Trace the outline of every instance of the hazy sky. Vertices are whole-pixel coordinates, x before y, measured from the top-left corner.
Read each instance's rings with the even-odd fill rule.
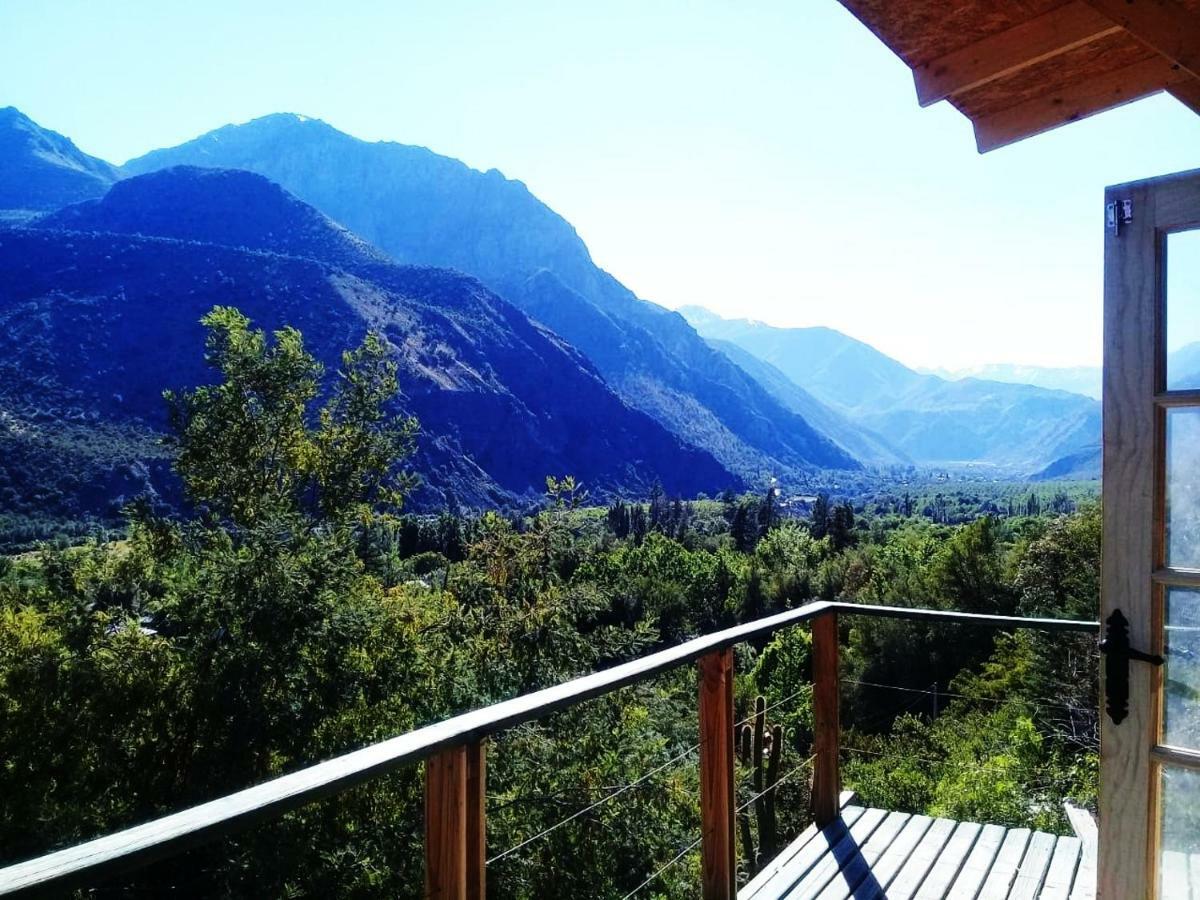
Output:
[[[833,0],[743,0],[739,2],[405,2],[98,0],[0,0],[0,105],[13,104],[90,152],[115,162],[274,110],[317,116],[358,137],[415,143],[521,180],[577,227],[597,261],[642,296],[669,306],[699,303],[727,316],[748,316],[781,325],[825,324],[854,335],[913,365],[961,366],[994,361],[1065,365],[1099,363],[1104,185],[1200,166],[1200,118],[1163,95],[981,157],[976,154],[968,121],[947,105],[920,110],[907,68]]]

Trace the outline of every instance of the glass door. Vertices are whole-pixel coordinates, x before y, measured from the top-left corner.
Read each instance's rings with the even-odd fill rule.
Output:
[[[1100,782],[1099,895],[1107,900],[1200,897],[1200,170],[1111,188],[1106,193],[1102,627],[1105,631]]]

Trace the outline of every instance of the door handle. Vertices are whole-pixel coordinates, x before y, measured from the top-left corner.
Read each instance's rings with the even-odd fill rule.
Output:
[[[1099,646],[1100,652],[1106,656],[1105,680],[1106,710],[1113,723],[1118,724],[1127,717],[1129,701],[1129,662],[1133,660],[1160,666],[1165,662],[1162,656],[1148,653],[1131,648],[1129,638],[1129,622],[1118,608],[1106,620],[1105,635]]]

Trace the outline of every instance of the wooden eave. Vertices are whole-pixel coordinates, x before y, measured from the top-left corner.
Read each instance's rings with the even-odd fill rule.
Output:
[[[947,100],[972,121],[980,153],[1165,90],[1200,115],[1200,0],[897,0],[840,0],[845,6],[912,69],[920,105]]]

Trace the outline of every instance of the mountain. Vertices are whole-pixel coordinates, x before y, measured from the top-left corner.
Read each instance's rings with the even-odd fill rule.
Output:
[[[1026,384],[1053,390],[1061,390],[1084,395],[1099,400],[1101,396],[1102,369],[1098,366],[1053,367],[1001,363],[993,363],[952,370],[942,368],[919,371],[955,381],[971,378],[1009,383]]]
[[[875,432],[918,462],[931,464],[964,463],[988,464],[1022,472],[1037,472],[1059,459],[1099,443],[1101,404],[1090,398],[1062,391],[976,379],[949,380],[915,371],[862,342],[829,328],[779,328],[748,320],[727,320],[693,307],[682,310],[701,333],[713,340],[728,341],[780,370],[786,377],[858,425]]]
[[[65,205],[103,195],[119,176],[114,166],[81,152],[68,138],[41,127],[12,106],[0,110],[0,220],[23,220],[36,213],[54,210]]]
[[[369,328],[383,334],[399,367],[403,411],[417,415],[423,427],[415,467],[427,482],[416,502],[429,507],[453,499],[469,507],[502,504],[541,495],[546,474],[574,474],[595,492],[645,492],[657,477],[673,493],[713,492],[738,481],[709,454],[687,445],[648,416],[625,405],[580,353],[469,276],[442,269],[398,265],[279,187],[252,173],[179,168],[121,182],[101,200],[85,201],[21,228],[0,230],[0,460],[0,499],[59,506],[64,513],[103,512],[115,489],[172,491],[161,452],[146,454],[166,424],[161,391],[209,381],[199,318],[215,305],[237,305],[261,328],[299,327],[310,350],[332,371],[343,349],[357,344]],[[102,487],[84,491],[72,469],[84,452]],[[59,478],[48,490],[37,485]]]
[[[819,401],[776,368],[730,342],[710,339],[709,344],[727,356],[762,385],[781,403],[804,418],[854,456],[865,463],[884,466],[911,465],[912,461],[904,452],[893,446],[881,436],[856,424]]]
[[[1170,353],[1168,357],[1167,367],[1168,389],[1193,389],[1200,388],[1200,340],[1183,346]]]
[[[1098,444],[1068,454],[1055,460],[1031,477],[1036,481],[1067,480],[1098,480],[1101,476],[1101,449]]]
[[[254,171],[266,176],[403,263],[450,267],[474,276],[580,349],[624,400],[659,421],[681,439],[711,453],[725,467],[747,478],[782,477],[820,467],[856,469],[859,461],[776,398],[724,355],[712,349],[681,316],[639,298],[595,264],[573,226],[535,197],[521,182],[507,179],[496,170],[481,172],[420,147],[361,141],[316,120],[289,114],[279,114],[221,128],[178,147],[154,151],[125,165],[123,172],[132,176],[182,164]]]

